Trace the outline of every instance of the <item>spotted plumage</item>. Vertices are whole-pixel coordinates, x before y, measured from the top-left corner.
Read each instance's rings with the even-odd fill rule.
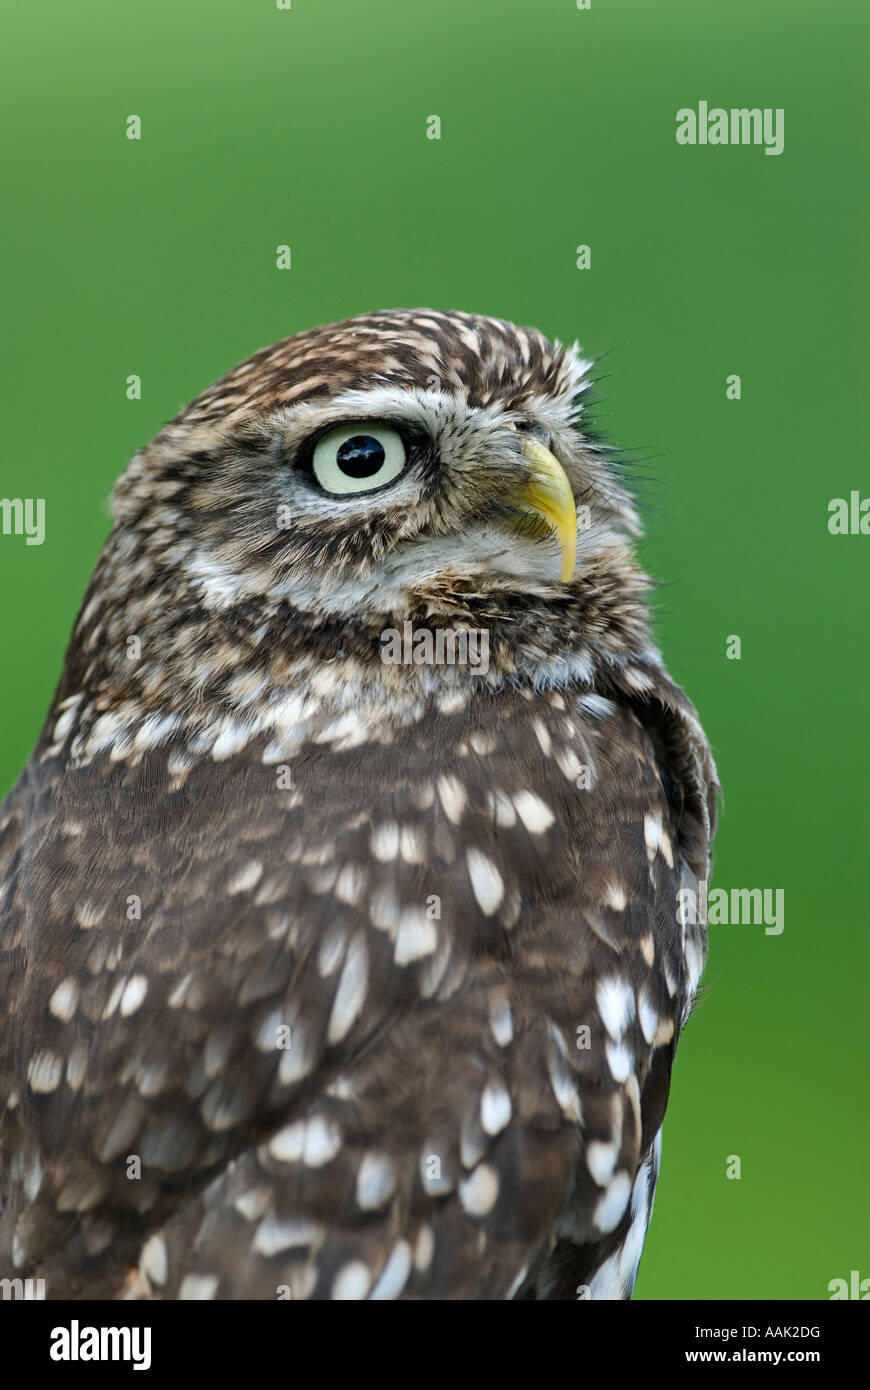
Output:
[[[643,575],[631,551],[639,522],[616,463],[586,427],[589,363],[534,331],[476,315],[394,311],[305,332],[254,355],[202,394],[135,457],[114,491],[114,524],[81,607],[58,690],[36,750],[0,813],[0,1275],[44,1277],[48,1298],[628,1298],[652,1207],[673,1054],[704,967],[706,934],[678,917],[678,891],[707,877],[717,775],[694,709],[668,676],[650,637]],[[485,633],[486,662],[385,661],[384,632],[409,629]]]

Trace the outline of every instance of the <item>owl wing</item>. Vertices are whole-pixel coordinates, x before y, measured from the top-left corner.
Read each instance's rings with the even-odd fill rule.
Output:
[[[0,1008],[9,1022],[0,1045],[1,1268],[45,1278],[47,1297],[571,1298],[608,1261],[618,1286],[630,1292],[632,1222],[654,1184],[655,1142],[665,1108],[673,1050],[703,964],[705,941],[677,921],[677,891],[705,868],[715,774],[689,704],[666,683],[644,699],[515,691],[437,710],[368,744],[347,723],[282,766],[259,741],[222,758],[174,747],[74,766],[62,750],[39,751],[5,805],[1,831]]]

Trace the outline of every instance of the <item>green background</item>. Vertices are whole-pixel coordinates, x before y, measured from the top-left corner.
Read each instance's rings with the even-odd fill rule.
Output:
[[[2,496],[46,497],[47,540],[41,548],[0,536],[4,673],[0,686],[0,787],[11,785],[34,742],[56,683],[72,618],[108,526],[103,500],[129,455],[206,384],[256,348],[308,326],[375,308],[426,305],[498,314],[607,355],[601,422],[616,440],[645,457],[637,471],[650,531],[643,554],[655,576],[658,635],[673,673],[697,703],[714,746],[726,794],[714,886],[784,888],[786,930],[778,937],[751,926],[713,927],[706,993],[677,1059],[657,1208],[636,1291],[641,1298],[826,1298],[828,1282],[856,1268],[869,1277],[864,1015],[870,945],[866,908],[866,583],[870,538],[828,534],[828,500],[870,487],[865,460],[866,314],[861,305],[867,213],[864,60],[870,23],[858,3],[799,0],[594,0],[588,12],[568,0],[294,0],[289,12],[266,0],[41,1],[8,14],[0,85],[5,171]],[[771,158],[760,147],[682,148],[675,143],[675,112],[704,98],[712,105],[785,107],[785,153]],[[725,400],[727,374],[741,374],[743,400]],[[292,245],[293,270],[275,269],[277,244]],[[124,398],[129,373],[142,375],[142,401]],[[592,246],[592,269],[575,269],[577,244]],[[143,118],[141,142],[125,138],[126,116]],[[742,660],[725,659],[728,635],[742,637]],[[429,114],[443,120],[440,143],[424,136]],[[725,1179],[730,1154],[742,1158],[742,1179]]]

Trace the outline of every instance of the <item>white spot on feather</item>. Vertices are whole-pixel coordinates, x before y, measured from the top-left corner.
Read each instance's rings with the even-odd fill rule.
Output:
[[[373,829],[370,842],[372,854],[381,862],[388,862],[396,857],[399,851],[400,837],[398,825],[393,822],[386,822]]]
[[[336,1043],[345,1037],[361,1012],[366,996],[368,981],[368,953],[363,936],[357,936],[352,940],[348,949],[335,997],[328,1027],[328,1043]]]
[[[466,858],[472,890],[480,908],[484,915],[492,915],[500,905],[504,894],[504,880],[493,862],[478,849],[469,849],[466,853]]]
[[[662,833],[662,823],[659,817],[648,814],[644,816],[644,837],[649,858],[653,857],[659,845]]]
[[[605,890],[604,903],[613,910],[620,912],[624,910],[626,905],[627,900],[625,890],[621,885],[613,883],[608,883]]]
[[[494,1136],[503,1130],[510,1120],[512,1112],[510,1095],[502,1082],[494,1081],[488,1084],[482,1094],[480,1106],[481,1125],[487,1134]]]
[[[226,894],[232,895],[250,890],[255,887],[263,873],[263,864],[256,860],[251,860],[241,867],[231,878],[227,883]]]
[[[357,1174],[356,1199],[361,1209],[370,1211],[379,1209],[387,1202],[395,1189],[396,1173],[392,1160],[385,1154],[370,1152],[364,1155]]]
[[[139,974],[133,976],[127,981],[120,999],[120,1012],[122,1016],[130,1016],[140,1007],[146,996],[148,988],[148,981],[146,976]]]
[[[635,1010],[635,1002],[634,995],[627,982],[612,975],[599,982],[596,991],[596,1000],[601,1017],[607,1031],[613,1039],[618,1041],[622,1036],[634,1016]]]
[[[567,747],[556,754],[556,762],[565,777],[571,782],[575,782],[581,771],[581,763],[573,749]]]
[[[639,995],[639,1019],[643,1035],[647,1043],[652,1044],[655,1038],[659,1023],[659,1017],[649,998],[646,988],[643,988]]]
[[[531,727],[540,746],[543,753],[549,757],[552,751],[552,742],[549,732],[541,719],[536,718],[532,720]]]
[[[555,818],[551,810],[539,797],[527,789],[513,796],[513,801],[520,818],[529,834],[541,834],[553,825]]]
[[[69,1022],[74,1015],[78,1004],[79,994],[78,986],[74,979],[68,977],[56,987],[49,1001],[49,1009],[53,1016],[64,1022]]]
[[[254,732],[254,725],[250,722],[230,721],[222,730],[212,746],[211,753],[212,759],[216,761],[226,760],[246,747]]]
[[[183,1279],[178,1294],[178,1299],[186,1301],[207,1301],[213,1299],[218,1287],[218,1276],[190,1274]]]
[[[461,821],[467,802],[467,796],[464,788],[457,778],[453,776],[443,776],[438,778],[437,785],[438,795],[446,816],[453,824],[457,824]]]
[[[421,907],[404,908],[399,918],[394,955],[395,962],[400,965],[407,964],[431,954],[437,947],[437,931],[435,922],[427,917],[425,910]]]
[[[491,1165],[481,1164],[472,1174],[459,1184],[459,1197],[463,1208],[470,1216],[485,1216],[491,1211],[497,1201],[499,1190],[499,1180],[497,1172]]]
[[[297,1121],[287,1126],[276,1134],[269,1143],[269,1152],[281,1162],[298,1162],[302,1160],[308,1167],[320,1167],[332,1159],[341,1149],[341,1137],[338,1128],[322,1116],[315,1116],[307,1121]]]
[[[499,1047],[507,1047],[513,1039],[513,1025],[510,1005],[505,997],[496,996],[491,1000],[489,1015],[491,1031]]]
[[[288,1249],[307,1246],[322,1238],[323,1233],[322,1228],[301,1218],[280,1219],[270,1214],[262,1220],[257,1230],[252,1247],[263,1255],[270,1256]]]
[[[487,794],[488,803],[493,814],[497,825],[504,828],[510,828],[516,824],[516,813],[512,802],[505,792],[495,789]]]
[[[591,1175],[597,1184],[603,1188],[607,1185],[613,1176],[618,1156],[617,1144],[600,1141],[593,1141],[588,1144],[586,1151],[587,1165]]]
[[[620,1083],[624,1083],[633,1069],[634,1062],[631,1052],[621,1043],[608,1042],[605,1049],[608,1065],[614,1080]]]
[[[168,1275],[168,1261],[167,1250],[165,1241],[161,1235],[157,1234],[150,1237],[144,1244],[140,1253],[139,1264],[139,1269],[143,1276],[148,1279],[151,1284],[165,1285]]]
[[[600,1231],[605,1234],[612,1232],[619,1223],[626,1209],[631,1193],[631,1181],[626,1173],[620,1172],[612,1181],[595,1208],[594,1221]]]
[[[400,854],[403,861],[410,864],[423,864],[426,858],[424,838],[418,829],[409,827],[403,827],[400,832]]]
[[[337,900],[352,906],[358,906],[365,890],[366,878],[365,873],[360,867],[353,865],[346,865],[341,869],[335,882],[334,893]]]
[[[378,1279],[369,1296],[371,1301],[384,1301],[396,1299],[402,1292],[410,1274],[412,1265],[412,1255],[410,1243],[401,1239],[394,1247]]]
[[[416,1241],[414,1251],[414,1268],[420,1272],[425,1272],[430,1266],[434,1250],[434,1238],[432,1227],[428,1224],[421,1227]]]
[[[306,1122],[303,1155],[303,1161],[306,1166],[314,1168],[321,1167],[331,1160],[339,1152],[341,1145],[341,1136],[337,1126],[320,1116],[314,1116]]]
[[[371,1275],[366,1265],[360,1261],[352,1261],[343,1267],[334,1280],[331,1291],[331,1300],[346,1301],[357,1301],[365,1299],[371,1284]]]

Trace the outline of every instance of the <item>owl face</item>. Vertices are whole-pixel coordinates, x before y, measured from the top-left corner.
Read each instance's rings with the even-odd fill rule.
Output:
[[[172,507],[176,557],[206,606],[217,609],[258,601],[334,617],[403,615],[433,603],[465,602],[470,595],[557,594],[598,555],[614,532],[635,526],[630,502],[581,425],[589,364],[535,332],[478,316],[411,311],[364,316],[297,336],[242,363],[190,406],[135,461],[116,493],[116,514],[141,531],[160,527],[160,510]]]

